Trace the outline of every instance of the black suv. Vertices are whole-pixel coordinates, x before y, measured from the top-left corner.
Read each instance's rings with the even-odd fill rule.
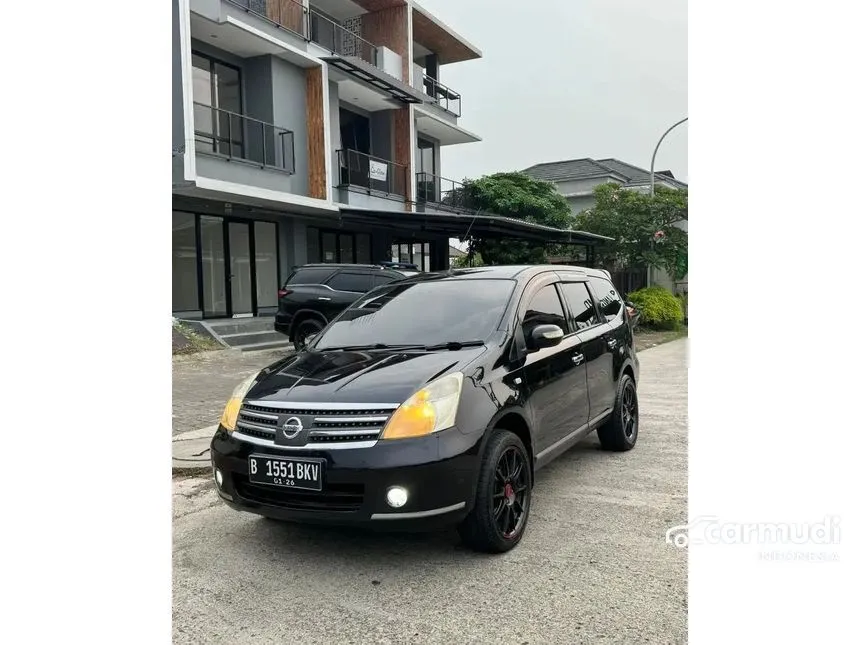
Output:
[[[456,524],[464,541],[480,551],[503,552],[518,544],[527,526],[535,472],[594,430],[605,449],[623,451],[633,448],[638,437],[637,361],[627,309],[605,271],[573,267],[532,266],[479,268],[421,274],[377,288],[358,299],[310,342],[306,350],[276,362],[238,386],[227,404],[210,448],[218,493],[231,507],[277,519],[411,529]]]
[[[292,272],[283,287],[278,291],[279,307],[275,320],[275,330],[288,336],[298,351],[304,347],[308,336],[318,333],[336,316],[363,294],[374,288],[418,273],[416,265],[388,262],[383,265],[349,264],[310,264],[299,267]]]

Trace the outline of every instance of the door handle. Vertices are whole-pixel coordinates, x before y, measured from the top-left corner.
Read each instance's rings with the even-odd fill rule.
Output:
[[[573,364],[577,365],[581,364],[584,360],[585,358],[583,354],[574,354],[572,358]]]
[[[329,301],[332,299],[328,297],[318,297],[317,300],[324,301]]]
[[[617,340],[615,339],[608,339],[607,344],[610,349],[614,349],[615,348],[617,344]]]

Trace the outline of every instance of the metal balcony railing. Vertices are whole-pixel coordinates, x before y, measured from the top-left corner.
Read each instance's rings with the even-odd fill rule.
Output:
[[[424,73],[424,93],[433,98],[438,106],[452,114],[458,117],[461,116],[461,98],[460,94],[452,90],[435,79]]]
[[[405,196],[408,176],[406,166],[350,149],[336,151],[340,175],[339,186],[353,186],[390,195]]]
[[[378,66],[378,51],[377,46],[312,9],[309,13],[310,40],[340,56],[350,56],[359,58],[374,66]]]
[[[201,103],[194,102],[194,115],[196,151],[202,153],[253,164],[261,167],[279,170],[291,174],[295,173],[295,156],[294,133],[287,129],[240,114]]]
[[[309,13],[307,8],[300,2],[296,0],[227,0],[231,3],[257,16],[295,33],[306,40],[309,38]]]
[[[429,203],[447,210],[457,211],[470,209],[469,201],[466,194],[465,187],[462,183],[424,172],[416,173],[417,189],[417,202]]]

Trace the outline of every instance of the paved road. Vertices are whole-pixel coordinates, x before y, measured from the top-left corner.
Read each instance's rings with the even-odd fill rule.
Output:
[[[223,350],[191,355],[174,357],[172,386],[173,398],[173,435],[217,424],[227,400],[235,387],[245,379],[285,355],[286,350],[243,352],[236,350]]]
[[[686,643],[686,552],[664,544],[665,529],[685,520],[687,495],[687,340],[679,340],[641,353],[641,435],[636,449],[623,455],[598,451],[596,438],[588,440],[538,473],[529,526],[521,544],[505,556],[478,556],[459,545],[455,532],[432,535],[374,535],[348,530],[278,524],[228,509],[218,501],[208,478],[174,481],[174,642],[248,644],[325,643],[482,643]]]

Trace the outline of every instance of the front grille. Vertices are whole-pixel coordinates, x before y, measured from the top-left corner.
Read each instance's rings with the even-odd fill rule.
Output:
[[[248,435],[258,438],[267,440],[274,441],[275,431],[261,430],[255,428],[245,427],[240,427],[241,433]]]
[[[326,484],[321,492],[292,489],[251,483],[246,476],[234,475],[233,481],[236,492],[240,497],[248,501],[293,510],[341,512],[355,512],[361,508],[364,498],[364,484]]]
[[[322,404],[289,404],[291,407],[283,407],[267,402],[254,401],[243,404],[237,422],[237,431],[244,435],[268,441],[274,442],[276,432],[292,417],[297,417],[302,421],[306,434],[306,446],[349,447],[348,444],[376,442],[391,415],[398,406],[394,404],[364,408],[357,406],[342,406],[334,405],[330,408]]]

